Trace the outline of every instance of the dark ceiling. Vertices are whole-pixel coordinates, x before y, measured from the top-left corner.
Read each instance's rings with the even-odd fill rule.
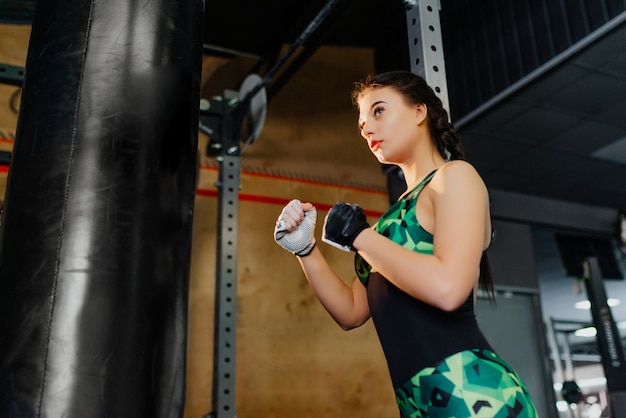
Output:
[[[626,47],[626,14],[607,2],[604,24],[587,27],[589,33],[580,35],[572,45],[540,63],[497,93],[463,114],[455,116],[455,97],[462,97],[453,77],[466,77],[467,70],[452,55],[445,60],[453,64],[447,71],[453,120],[462,135],[470,159],[478,168],[490,188],[606,208],[626,209]],[[212,55],[254,57],[265,70],[272,67],[280,57],[281,48],[306,34],[304,28],[327,11],[319,26],[303,44],[299,63],[277,75],[274,81],[281,87],[320,45],[374,48],[377,70],[408,68],[408,45],[403,2],[383,0],[290,2],[286,1],[259,2],[239,1],[211,1],[206,3],[205,54]],[[470,2],[443,2],[443,8],[452,7],[454,13],[442,14],[444,41],[468,36],[468,27],[457,24]],[[481,48],[464,50],[466,61],[477,61],[471,55],[485,55]],[[480,75],[483,79],[490,74],[497,78],[498,69],[490,68]],[[519,39],[520,46],[532,41],[544,41],[534,39]],[[607,14],[609,6],[614,8],[613,17]],[[537,34],[545,29],[534,27]]]
[[[480,169],[490,187],[533,195],[619,209],[626,209],[626,47],[626,25],[623,20],[618,25],[587,44],[580,44],[552,63],[538,70],[509,91],[493,99],[460,121],[466,142],[469,156]]]
[[[250,0],[236,1],[208,1],[205,6],[205,40],[207,44],[259,57],[271,56],[281,45],[291,43],[304,33],[309,24],[317,22],[319,27],[307,41],[307,45],[319,44],[358,47],[377,47],[393,37],[406,43],[406,37],[401,30],[404,24],[404,7],[402,1],[376,0],[364,0],[357,2],[345,0],[312,0],[305,2],[292,2],[284,0],[277,0],[270,2],[257,2]]]

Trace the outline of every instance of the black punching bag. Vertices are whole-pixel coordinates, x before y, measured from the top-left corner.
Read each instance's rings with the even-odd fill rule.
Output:
[[[184,398],[188,284],[197,156],[197,140],[201,63],[202,0],[40,0],[37,4],[29,46],[18,127],[8,181],[0,246],[0,418],[106,418],[179,417],[183,415]]]

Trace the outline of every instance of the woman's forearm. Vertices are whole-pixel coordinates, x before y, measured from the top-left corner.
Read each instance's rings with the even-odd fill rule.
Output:
[[[360,326],[368,319],[370,314],[364,287],[359,283],[355,282],[352,287],[343,282],[331,268],[318,248],[315,248],[310,254],[304,257],[298,257],[304,273],[318,299],[334,320],[345,330],[351,329]]]
[[[423,254],[405,248],[372,230],[365,230],[357,238],[354,245],[373,269],[406,293],[424,302],[444,310],[454,310],[466,300],[478,276],[478,270],[473,272],[454,260],[442,260],[437,255]]]

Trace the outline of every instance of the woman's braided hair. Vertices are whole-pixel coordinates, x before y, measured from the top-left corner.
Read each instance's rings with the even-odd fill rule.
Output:
[[[365,92],[372,89],[387,87],[393,88],[403,96],[407,103],[416,105],[422,103],[426,105],[431,135],[436,147],[443,158],[447,160],[461,160],[465,159],[463,148],[455,129],[449,121],[448,113],[444,107],[441,100],[423,78],[411,72],[405,71],[392,71],[366,77],[363,81],[356,82],[352,94],[352,104],[358,108],[358,101]],[[495,293],[490,264],[485,251],[483,253],[480,263],[480,275],[479,282],[481,288],[495,304]]]
[[[449,160],[464,159],[463,148],[455,129],[449,121],[448,113],[439,98],[422,77],[407,71],[393,71],[369,76],[362,81],[355,83],[355,87],[352,93],[352,103],[358,107],[358,101],[362,94],[369,90],[384,87],[392,87],[403,96],[408,104],[426,104],[428,111],[429,125],[432,137],[438,150],[444,159]],[[449,158],[446,152],[450,152]]]

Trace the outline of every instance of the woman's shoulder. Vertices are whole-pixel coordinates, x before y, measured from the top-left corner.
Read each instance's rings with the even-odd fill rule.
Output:
[[[480,176],[476,168],[469,162],[465,160],[453,160],[445,163],[438,168],[436,175],[446,178],[453,177],[462,177],[473,176],[480,177]]]
[[[486,191],[485,183],[477,170],[471,163],[465,160],[454,160],[447,162],[440,167],[432,180],[434,185],[438,185],[446,189],[455,188],[453,189],[466,187],[483,189]]]

